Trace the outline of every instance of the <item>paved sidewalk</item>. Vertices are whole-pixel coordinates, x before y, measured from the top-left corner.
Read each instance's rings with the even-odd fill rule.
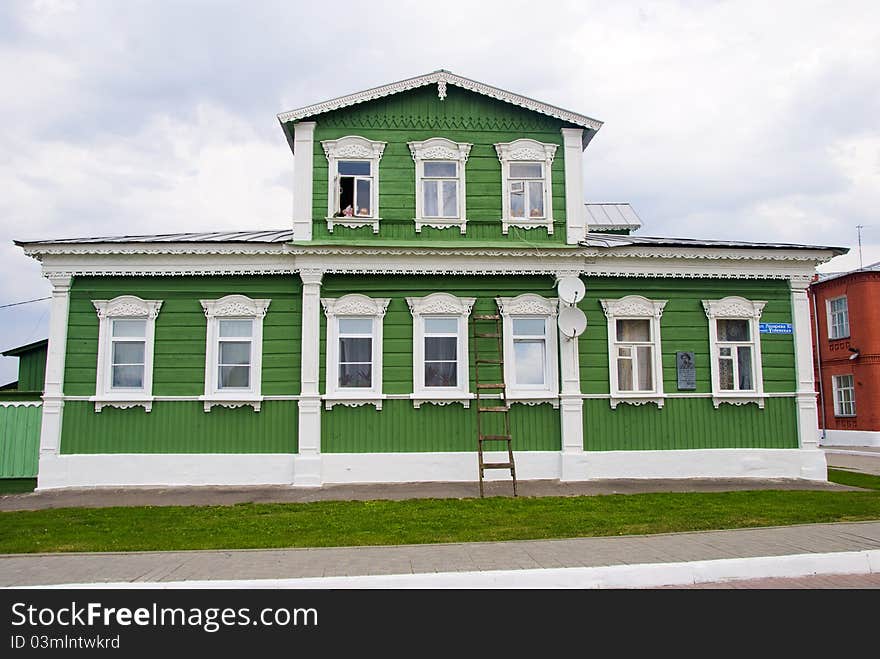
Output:
[[[829,446],[823,446],[826,456],[826,461],[829,467],[847,469],[880,476],[880,447],[857,447],[849,446],[845,447]]]
[[[762,576],[768,576],[768,557],[779,557],[780,564],[815,556],[815,563],[833,567],[828,555],[838,556],[851,566],[856,557],[867,566],[880,555],[880,521],[870,522],[826,524],[653,535],[480,543],[274,550],[260,550],[11,555],[0,555],[0,587],[61,584],[156,583],[207,581],[277,580],[372,575],[427,575],[520,570],[523,577],[539,577],[542,570],[565,578],[564,568],[600,568],[614,566],[646,567],[651,564],[656,575],[656,564],[675,564],[680,571],[682,563],[762,558]],[[344,581],[336,581],[339,587],[347,587]]]

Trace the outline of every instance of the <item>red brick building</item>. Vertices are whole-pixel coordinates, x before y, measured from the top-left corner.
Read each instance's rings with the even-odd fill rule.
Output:
[[[821,443],[827,445],[880,446],[880,261],[852,272],[819,275],[809,290],[814,332],[814,360],[816,381],[819,385],[819,426],[823,431]]]

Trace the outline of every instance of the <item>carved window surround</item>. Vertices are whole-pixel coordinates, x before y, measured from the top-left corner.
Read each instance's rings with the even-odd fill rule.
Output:
[[[660,320],[668,300],[651,300],[637,294],[618,299],[602,299],[600,302],[607,319],[608,353],[609,357],[610,403],[612,409],[616,409],[617,405],[623,403],[634,405],[656,404],[659,409],[663,407],[666,396],[664,392],[662,360],[661,331]],[[637,347],[620,345],[627,342],[618,337],[617,328],[617,320],[648,320],[650,329],[649,341],[641,342],[643,348],[650,347],[651,351],[650,359],[652,379],[652,388],[646,391],[625,391],[620,389],[618,370],[619,350],[628,350],[633,364],[637,365],[638,351]],[[634,387],[639,375],[634,367],[632,374]]]
[[[328,161],[328,203],[326,219],[329,233],[333,233],[335,225],[353,228],[364,226],[371,226],[374,234],[379,232],[380,213],[379,200],[379,164],[387,143],[352,135],[334,140],[323,140],[321,144]],[[359,160],[369,162],[371,166],[371,191],[370,216],[333,217],[337,211],[336,205],[338,180],[338,160]]]
[[[716,409],[722,404],[742,405],[753,403],[763,410],[766,396],[763,390],[763,376],[759,322],[766,301],[753,301],[737,296],[729,296],[719,300],[701,300],[709,322],[709,330],[713,403]],[[752,377],[754,382],[752,390],[722,390],[720,386],[719,343],[716,321],[720,319],[743,319],[748,321],[749,331],[749,343],[752,349]]]
[[[337,404],[352,406],[370,404],[381,410],[383,398],[382,387],[383,321],[390,298],[372,298],[359,294],[350,294],[339,298],[322,298],[321,302],[327,321],[326,360],[326,391],[323,397],[326,409],[330,409]],[[369,387],[350,387],[340,386],[340,319],[368,319],[370,323],[369,337],[371,341],[371,378]]]
[[[199,398],[204,404],[204,412],[209,412],[213,406],[221,406],[231,408],[250,406],[258,413],[263,399],[261,391],[262,351],[263,321],[271,300],[267,299],[252,299],[246,296],[237,294],[227,296],[214,300],[200,300],[207,320],[206,362],[205,371],[205,394]],[[250,340],[250,356],[249,387],[221,387],[219,379],[220,335],[220,320],[252,320]]]
[[[465,168],[472,145],[467,143],[457,143],[441,137],[437,137],[424,141],[415,141],[407,143],[415,163],[416,181],[415,226],[418,234],[424,225],[440,229],[458,227],[462,235],[466,233],[466,185]],[[429,217],[425,216],[424,197],[425,161],[449,161],[457,163],[457,198],[457,215],[453,217]]]
[[[552,165],[558,145],[543,143],[524,138],[508,143],[498,143],[494,145],[501,165],[502,175],[502,231],[506,236],[511,226],[527,229],[546,227],[548,234],[553,234],[552,181]],[[529,208],[524,209],[525,217],[511,217],[510,182],[510,163],[534,163],[541,164],[543,169],[543,196],[544,216],[531,218]]]
[[[109,300],[93,300],[99,321],[98,355],[96,381],[96,394],[88,399],[95,404],[95,412],[99,412],[106,406],[125,409],[140,406],[150,413],[154,399],[152,394],[153,362],[155,339],[155,320],[162,305],[162,300],[144,300],[136,296],[123,295]],[[142,338],[144,346],[144,365],[142,386],[135,388],[116,388],[112,386],[112,333],[113,323],[115,319],[126,320],[145,320],[145,332]]]
[[[459,401],[466,409],[474,397],[469,388],[468,318],[476,298],[461,298],[445,293],[434,293],[424,297],[406,297],[413,319],[413,383],[414,391],[412,396],[414,407],[419,408],[422,403],[447,404]],[[425,350],[426,320],[431,318],[455,318],[457,326],[456,335],[456,387],[425,386]]]
[[[514,297],[497,297],[496,302],[502,317],[504,362],[505,398],[508,404],[516,402],[533,405],[548,402],[555,407],[559,406],[559,389],[557,331],[556,320],[558,313],[558,300],[554,298],[547,298],[534,294],[524,294]],[[514,320],[540,319],[544,321],[544,334],[538,338],[543,339],[545,354],[543,380],[543,384],[518,384],[516,378],[516,352],[514,336]]]

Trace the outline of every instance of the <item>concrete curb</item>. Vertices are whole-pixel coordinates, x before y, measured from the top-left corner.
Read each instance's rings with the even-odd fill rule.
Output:
[[[213,588],[236,589],[473,589],[538,588],[573,589],[649,588],[765,578],[792,578],[817,575],[848,575],[880,573],[880,550],[724,559],[686,562],[585,567],[380,575],[342,576],[313,578],[240,580],[214,580],[159,582],[130,582],[69,584],[28,587],[39,589],[95,588],[124,589],[204,589]]]

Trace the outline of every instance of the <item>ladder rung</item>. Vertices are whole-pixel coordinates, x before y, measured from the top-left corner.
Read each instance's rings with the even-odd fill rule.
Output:
[[[502,383],[481,383],[476,385],[478,389],[504,389],[506,384]]]
[[[476,358],[475,363],[480,364],[494,364],[499,365],[503,363],[502,360],[492,359],[477,359]]]
[[[482,466],[483,469],[513,469],[513,463],[507,462],[505,463],[484,463]]]
[[[504,406],[496,406],[498,407],[492,406],[494,407],[478,407],[477,410],[479,412],[508,412],[510,407]]]
[[[501,338],[501,335],[496,333],[475,333],[476,338]]]
[[[472,318],[474,320],[500,320],[500,315],[494,314],[483,314],[481,315],[473,315]]]
[[[511,441],[511,435],[480,435],[479,441]]]

